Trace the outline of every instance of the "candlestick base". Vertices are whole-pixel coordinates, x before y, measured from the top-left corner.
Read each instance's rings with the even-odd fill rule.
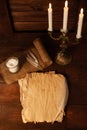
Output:
[[[57,55],[55,60],[57,64],[64,65],[66,65],[70,63],[72,59],[72,56],[70,52],[70,47],[71,45],[75,45],[79,44],[79,42],[81,38],[77,39],[77,37],[73,43],[73,40],[71,44],[71,41],[67,35],[67,33],[63,32],[63,29],[61,29],[61,33],[62,33],[59,37],[55,37],[55,35],[53,35],[53,32],[48,32],[49,35],[51,39],[58,41],[61,41],[59,43],[59,47],[60,51]]]
[[[62,51],[62,50],[57,54],[56,59],[56,63],[62,65],[66,65],[70,63],[72,59],[72,55],[68,52],[66,51]]]

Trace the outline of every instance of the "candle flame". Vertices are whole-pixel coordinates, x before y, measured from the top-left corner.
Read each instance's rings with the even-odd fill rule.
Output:
[[[83,14],[83,8],[81,8],[80,13]]]
[[[68,1],[66,0],[65,3],[65,7],[68,7]]]
[[[52,6],[50,2],[49,4],[49,8],[53,7]]]

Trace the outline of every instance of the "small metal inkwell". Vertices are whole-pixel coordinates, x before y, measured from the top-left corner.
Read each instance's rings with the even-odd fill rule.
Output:
[[[6,67],[8,68],[9,72],[14,73],[18,72],[19,68],[19,59],[18,58],[13,56],[13,57],[8,58],[6,62]]]

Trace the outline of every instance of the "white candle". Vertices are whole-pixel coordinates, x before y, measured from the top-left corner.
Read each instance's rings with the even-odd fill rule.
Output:
[[[52,31],[53,30],[52,25],[52,7],[51,3],[49,3],[48,14],[48,31]]]
[[[69,11],[68,5],[68,1],[65,1],[65,6],[63,10],[64,10],[63,17],[63,32],[67,33],[65,32],[67,32],[67,27],[68,15],[68,9]]]
[[[77,39],[81,38],[81,34],[83,21],[84,16],[83,12],[83,8],[81,8],[79,15],[78,24],[76,37]]]

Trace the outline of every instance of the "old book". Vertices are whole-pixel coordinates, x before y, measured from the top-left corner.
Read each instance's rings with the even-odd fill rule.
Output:
[[[17,55],[16,53],[16,57],[20,58],[19,59],[19,71],[16,73],[11,73],[6,66],[6,61],[4,61],[4,62],[0,64],[1,73],[3,77],[3,78],[7,84],[9,84],[13,83],[19,79],[25,76],[27,72],[33,72],[41,70],[41,71],[45,68],[46,68],[52,64],[52,61],[48,53],[44,47],[43,43],[41,42],[40,38],[38,38],[33,41],[33,45],[23,52],[22,51],[20,55]],[[28,56],[27,58],[27,53],[31,51],[33,53],[30,55],[34,55],[33,56],[31,61],[31,57]],[[34,60],[34,57],[36,57],[38,62],[38,66]],[[15,56],[15,54],[13,55]],[[8,58],[10,58],[9,56]],[[27,59],[28,57],[28,61]]]

